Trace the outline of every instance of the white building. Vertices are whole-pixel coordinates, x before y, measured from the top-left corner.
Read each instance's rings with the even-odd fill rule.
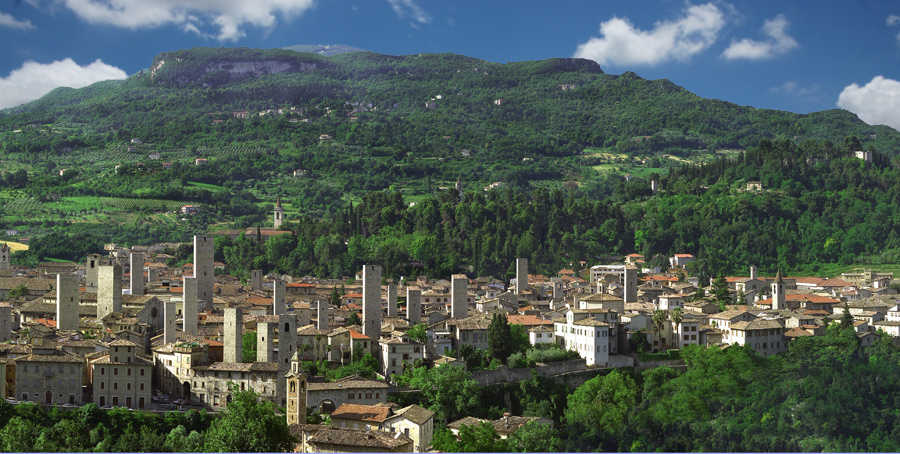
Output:
[[[611,347],[615,345],[615,338],[610,339],[616,328],[616,312],[604,311],[568,310],[566,314],[565,323],[560,322],[554,323],[556,335],[566,349],[578,352],[581,357],[585,359],[587,365],[603,366],[608,364]]]

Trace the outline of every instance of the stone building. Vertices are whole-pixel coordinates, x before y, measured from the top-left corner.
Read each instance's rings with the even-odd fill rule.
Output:
[[[105,356],[91,361],[91,377],[94,403],[101,407],[113,407],[122,406],[132,409],[144,409],[151,406],[153,365],[151,360],[138,355],[142,346],[125,340],[117,340],[109,343],[109,350]]]
[[[53,405],[71,404],[80,406],[83,402],[83,390],[84,360],[80,356],[52,348],[42,348],[34,347],[30,354],[15,359],[15,389],[16,397],[21,401],[29,401],[42,404]]]

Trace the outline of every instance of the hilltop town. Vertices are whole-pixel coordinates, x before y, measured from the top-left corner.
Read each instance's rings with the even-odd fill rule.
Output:
[[[103,408],[161,411],[199,409],[214,413],[226,408],[236,392],[248,390],[282,408],[300,452],[369,450],[391,452],[427,451],[437,430],[449,428],[453,433],[486,420],[503,440],[528,423],[553,425],[552,418],[504,413],[499,419],[487,420],[466,414],[450,415],[415,404],[398,406],[396,396],[410,392],[414,369],[454,367],[466,370],[480,387],[530,380],[535,374],[573,387],[618,368],[642,370],[660,366],[681,367],[680,351],[689,346],[746,347],[764,356],[783,354],[798,338],[826,336],[830,323],[852,328],[861,347],[873,344],[880,335],[900,339],[900,301],[892,273],[868,271],[831,278],[761,274],[751,265],[747,276],[726,276],[703,283],[688,273],[691,254],[674,254],[665,272],[646,263],[640,254],[630,254],[611,264],[578,263],[551,276],[529,274],[527,258],[516,259],[513,280],[455,274],[441,279],[388,279],[377,264],[365,264],[356,275],[336,280],[252,272],[248,283],[223,273],[224,263],[214,262],[215,235],[198,235],[192,240],[192,261],[177,268],[166,265],[178,243],[125,247],[108,243],[106,255],[91,254],[84,264],[48,262],[36,268],[12,267],[10,247],[0,246],[0,391],[9,403],[33,402],[45,406],[77,407],[91,403]],[[261,230],[257,242],[283,234],[281,206],[275,210],[273,227]],[[308,415],[329,415],[331,425],[308,424]],[[527,342],[513,350],[514,333]]]

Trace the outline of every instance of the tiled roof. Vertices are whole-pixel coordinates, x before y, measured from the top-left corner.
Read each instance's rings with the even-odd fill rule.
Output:
[[[428,420],[433,418],[435,412],[432,411],[420,406],[414,404],[398,410],[391,416],[387,419],[391,419],[401,417],[405,418],[417,424],[425,424]]]
[[[331,418],[354,420],[369,422],[382,423],[390,416],[391,410],[389,407],[384,407],[355,404],[343,403],[331,413]]]
[[[328,430],[320,430],[314,435],[308,439],[308,442],[314,446],[319,445],[336,445],[345,446],[353,448],[376,448],[393,450],[410,443],[413,443],[411,439],[401,432],[392,434],[384,432],[356,429],[346,429],[332,428]]]

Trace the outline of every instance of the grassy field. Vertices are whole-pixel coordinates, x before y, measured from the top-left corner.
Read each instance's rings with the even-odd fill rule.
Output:
[[[186,183],[189,184],[187,185],[209,190],[215,192],[225,191],[226,188],[216,185],[206,183],[196,182],[190,182]]]
[[[878,272],[893,272],[895,277],[900,278],[900,264],[864,265],[815,264],[795,268],[788,274],[791,276],[810,276],[830,278],[839,278],[842,273],[852,273],[870,270]]]
[[[0,240],[0,243],[4,243],[5,244],[11,249],[13,253],[18,252],[16,251],[28,250],[28,245],[22,243],[10,241],[6,241]]]

